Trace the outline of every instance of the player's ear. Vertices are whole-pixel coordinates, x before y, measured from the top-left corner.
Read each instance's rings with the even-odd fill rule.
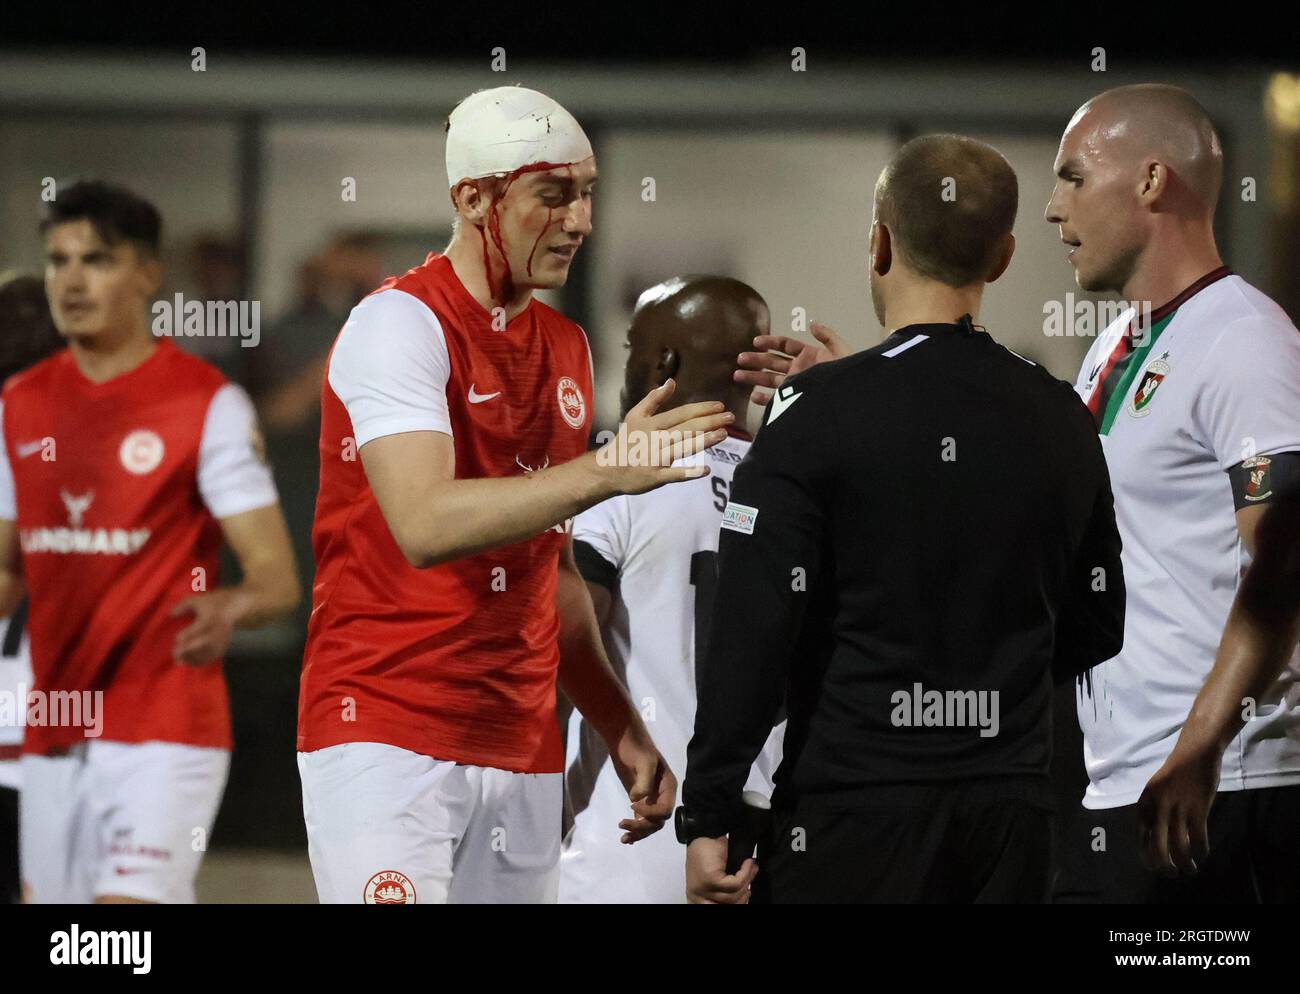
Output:
[[[892,263],[892,239],[888,228],[882,222],[876,221],[872,224],[870,243],[870,264],[873,271],[880,276],[886,275],[890,270]]]
[[[451,197],[458,214],[467,222],[477,227],[482,226],[486,218],[489,202],[486,192],[477,181],[463,178],[451,191]]]
[[[1000,250],[997,263],[985,281],[987,283],[992,283],[1001,277],[1009,266],[1014,253],[1016,242],[1013,234],[1009,232],[1005,237],[1003,244]]]
[[[1151,206],[1168,190],[1169,174],[1167,166],[1157,160],[1147,160],[1143,165],[1137,188],[1137,195],[1140,202],[1145,206]]]
[[[675,378],[678,374],[680,367],[680,354],[676,349],[670,346],[665,346],[660,352],[655,371],[656,380],[661,386],[668,378]]]

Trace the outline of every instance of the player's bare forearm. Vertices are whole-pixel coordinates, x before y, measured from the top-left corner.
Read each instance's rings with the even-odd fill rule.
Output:
[[[190,622],[177,633],[172,654],[179,663],[201,665],[225,656],[234,629],[259,627],[290,613],[297,607],[302,593],[286,525],[279,504],[274,504],[219,519],[223,534],[238,559],[244,579],[239,585],[197,592],[174,605],[171,612],[172,617],[187,616]]]
[[[19,563],[16,523],[10,520],[0,520],[0,617],[7,617],[13,613],[26,591]]]
[[[288,532],[279,504],[221,519],[221,527],[239,562],[243,577],[239,585],[222,589],[228,592],[228,615],[236,628],[256,628],[287,615],[297,608],[301,598],[301,586]]]
[[[1300,505],[1278,502],[1264,514],[1251,514],[1245,519],[1252,527],[1242,536],[1255,550],[1255,559],[1244,578],[1230,612],[1211,673],[1196,698],[1173,751],[1147,785],[1138,801],[1138,837],[1144,865],[1166,875],[1196,872],[1210,850],[1208,820],[1218,786],[1221,760],[1227,746],[1246,722],[1248,701],[1256,701],[1268,690],[1287,663],[1300,636]]]
[[[532,538],[617,492],[612,480],[598,471],[594,455],[590,453],[564,464],[517,476],[486,479],[455,479],[442,481],[429,489],[425,514],[416,517],[401,547],[414,566],[426,567]]]
[[[439,431],[408,431],[366,441],[360,450],[366,477],[397,545],[411,565],[424,568],[530,538],[617,493],[639,493],[670,483],[707,475],[707,466],[673,466],[673,462],[721,441],[733,416],[718,402],[691,403],[657,414],[658,408],[674,391],[671,379],[631,410],[616,437],[598,453],[588,453],[566,463],[518,475],[478,479],[456,479],[455,450],[451,436]]]
[[[1300,639],[1300,500],[1286,500],[1270,505],[1253,523],[1254,558],[1231,609],[1212,671],[1193,705],[1178,744],[1179,749],[1216,749],[1221,753],[1245,723],[1247,701],[1258,701],[1282,672]]]
[[[0,570],[0,617],[9,617],[17,607],[25,592],[25,585],[20,574],[10,570]]]
[[[622,844],[632,844],[660,830],[673,811],[677,786],[676,778],[656,747],[621,681],[616,676],[604,651],[590,596],[576,565],[570,539],[561,554],[557,590],[557,607],[560,623],[560,664],[558,678],[563,691],[605,740],[613,766],[628,793],[632,815],[619,821]]]
[[[597,621],[586,584],[573,561],[571,545],[567,545],[561,558],[557,587],[557,608],[560,624],[560,664],[558,678],[562,692],[607,742],[615,741],[630,724],[640,720],[625,689],[612,668],[604,650]]]

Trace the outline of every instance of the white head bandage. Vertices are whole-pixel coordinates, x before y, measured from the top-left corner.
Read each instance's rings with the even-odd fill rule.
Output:
[[[591,146],[581,127],[571,114],[556,102],[542,93],[519,86],[503,86],[477,92],[463,100],[449,115],[446,142],[446,166],[449,189],[463,179],[511,173],[524,166],[545,162],[558,165],[579,162],[594,155]]]

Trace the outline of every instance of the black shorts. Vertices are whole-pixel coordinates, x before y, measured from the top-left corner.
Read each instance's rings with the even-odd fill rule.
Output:
[[[18,814],[19,792],[6,787],[0,787],[0,904],[19,903],[21,891],[19,868],[19,829]]]
[[[1300,786],[1219,792],[1209,815],[1210,854],[1195,876],[1161,877],[1143,867],[1138,846],[1136,805],[1090,810],[1078,805],[1064,823],[1058,846],[1059,874],[1054,887],[1053,903],[1177,904],[1294,903],[1300,898]]]
[[[805,795],[776,810],[759,846],[760,872],[755,882],[752,901],[763,903],[1044,903],[1049,895],[1052,824],[1050,806],[1037,790],[1011,790],[982,780],[956,784],[885,788],[857,793]]]

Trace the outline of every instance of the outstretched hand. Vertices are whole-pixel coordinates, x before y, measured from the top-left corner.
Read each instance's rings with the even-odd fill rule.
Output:
[[[778,389],[785,379],[819,363],[851,355],[852,350],[834,330],[817,322],[811,322],[810,329],[818,344],[807,343],[788,336],[762,335],[754,339],[755,352],[741,352],[738,357],[738,368],[733,374],[734,381],[752,386],[751,402],[764,407],[770,400],[772,391]]]

